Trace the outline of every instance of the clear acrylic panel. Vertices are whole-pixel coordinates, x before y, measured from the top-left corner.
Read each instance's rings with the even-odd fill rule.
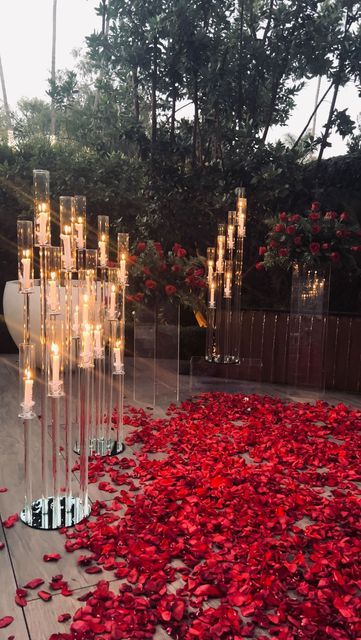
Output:
[[[321,269],[313,269],[295,264],[293,268],[289,326],[287,364],[287,383],[295,387],[306,387],[324,391],[325,385],[325,347],[329,301],[329,290],[330,272],[329,268]]]

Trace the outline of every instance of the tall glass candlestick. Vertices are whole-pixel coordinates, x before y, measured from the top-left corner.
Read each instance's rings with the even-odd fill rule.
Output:
[[[49,246],[51,242],[50,231],[50,176],[48,171],[42,170],[33,170],[34,202],[34,215],[35,237],[35,244],[40,247]]]
[[[32,435],[32,429],[36,418],[36,414],[34,410],[35,404],[34,399],[35,360],[35,344],[23,343],[19,345],[19,375],[20,407],[19,418],[23,421],[24,435],[24,459],[25,481],[25,499],[24,508],[21,514],[21,519],[27,523],[31,521],[32,513],[33,494],[32,461],[31,449]]]
[[[33,292],[34,288],[33,246],[33,223],[30,221],[18,220],[17,225],[18,253],[18,273],[19,289],[23,296],[23,341],[29,343],[30,341],[30,317],[29,294]]]
[[[86,245],[86,232],[87,234],[86,225],[86,197],[77,195],[73,197],[74,215],[74,232],[76,247],[79,251],[85,249]]]

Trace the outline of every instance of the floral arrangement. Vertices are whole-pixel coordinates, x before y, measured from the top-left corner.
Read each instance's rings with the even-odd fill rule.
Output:
[[[265,221],[270,230],[266,239],[266,246],[259,247],[259,256],[263,259],[255,264],[258,270],[267,269],[277,266],[287,269],[295,262],[313,267],[329,264],[355,269],[357,268],[355,256],[361,249],[361,231],[359,226],[352,221],[348,213],[344,211],[339,214],[335,211],[322,212],[320,202],[313,202],[309,211],[302,215],[282,212],[277,216]]]
[[[164,303],[165,300],[191,308],[195,312],[201,312],[204,307],[204,293],[206,288],[204,258],[197,256],[189,256],[185,248],[176,242],[170,251],[166,253],[160,242],[148,241],[146,242],[138,242],[133,248],[128,260],[129,288],[128,300],[152,306]]]

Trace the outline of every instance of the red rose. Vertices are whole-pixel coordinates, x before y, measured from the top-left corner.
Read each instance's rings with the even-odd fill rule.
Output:
[[[176,273],[180,271],[181,269],[180,265],[174,264],[171,268],[172,271]]]
[[[300,236],[295,236],[293,241],[296,246],[300,246],[302,243],[302,237]]]
[[[328,211],[327,213],[326,211],[324,218],[329,220],[336,219],[337,217],[337,213],[334,211]]]
[[[117,266],[117,263],[113,261],[108,261],[108,267],[113,268]]]
[[[136,263],[138,258],[137,257],[136,255],[132,255],[128,256],[127,260],[128,264],[130,264],[131,265]]]
[[[331,258],[332,262],[337,263],[340,261],[340,254],[338,252],[335,252],[331,253]]]
[[[151,272],[148,266],[145,266],[143,269],[143,273],[146,275],[150,275],[151,273]]]
[[[309,248],[311,253],[314,255],[318,254],[320,250],[320,244],[316,242],[314,242],[310,244]]]
[[[312,225],[311,228],[312,233],[315,234],[319,233],[320,231],[320,226],[318,225]]]
[[[344,231],[340,230],[337,230],[336,233],[336,235],[338,238],[342,238],[344,235]]]
[[[187,253],[185,249],[181,247],[177,250],[176,254],[177,256],[177,257],[181,258],[186,256]]]
[[[280,248],[278,254],[279,252],[279,256],[283,257],[287,257],[289,253],[287,248]]]
[[[274,231],[278,233],[284,232],[285,230],[285,226],[282,224],[276,224],[274,228]]]
[[[320,202],[316,201],[311,204],[311,211],[316,212],[320,210]]]
[[[267,247],[263,246],[261,246],[260,248],[259,246],[258,254],[259,256],[263,256],[267,251]]]
[[[205,280],[201,279],[199,281],[198,279],[198,284],[199,288],[206,288],[207,286],[207,284]]]
[[[146,243],[144,242],[139,242],[137,245],[137,249],[139,252],[143,252],[146,248]]]
[[[293,214],[295,215],[291,216],[290,220],[293,222],[298,222],[301,218],[302,217],[298,214]]]
[[[330,244],[328,243],[322,243],[321,248],[323,248],[321,249],[325,251],[329,250],[330,246]]]
[[[164,252],[163,253],[163,249],[161,243],[157,242],[154,242],[154,246],[159,256],[162,256]]]
[[[280,220],[285,221],[287,221],[288,217],[286,212],[283,212],[279,214],[279,216]]]
[[[340,216],[340,221],[344,222],[345,221],[349,220],[349,214],[346,212],[342,212]]]
[[[204,270],[202,267],[200,268],[195,269],[194,274],[195,277],[200,277],[204,275]]]
[[[270,247],[273,248],[273,249],[278,247],[279,243],[275,240],[271,240],[269,244]]]
[[[145,287],[148,289],[152,289],[156,288],[157,284],[154,280],[150,279],[147,279],[145,282]]]
[[[264,263],[262,262],[258,262],[255,264],[255,268],[260,271],[264,269]]]
[[[308,217],[310,218],[308,219],[315,221],[315,220],[319,220],[320,218],[320,214],[317,212],[313,212],[315,213],[310,213]]]
[[[166,263],[162,262],[161,264],[160,262],[159,268],[159,272],[163,272],[167,271],[167,267]]]
[[[351,251],[357,252],[358,251],[361,249],[361,247],[355,246],[351,246]]]
[[[165,287],[164,287],[166,295],[170,296],[176,293],[176,287],[174,285],[168,284],[169,285],[165,285]]]
[[[292,235],[295,233],[296,229],[297,228],[293,225],[289,226],[288,226],[286,230],[287,234]]]
[[[133,300],[137,302],[141,302],[144,298],[144,293],[138,292],[140,293],[138,293],[133,296]]]

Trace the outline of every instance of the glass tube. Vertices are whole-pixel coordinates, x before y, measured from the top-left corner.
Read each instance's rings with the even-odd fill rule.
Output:
[[[61,262],[61,252],[59,247],[47,247],[47,281],[46,288],[47,304],[46,308],[49,315],[60,314],[61,310],[60,303],[60,284]]]
[[[51,242],[50,229],[50,175],[48,171],[44,170],[33,170],[33,177],[34,199],[34,216],[35,238],[35,244],[38,246],[49,246]]]
[[[74,234],[76,246],[77,250],[84,250],[86,246],[86,237],[87,233],[86,222],[86,196],[77,195],[73,197],[74,215]]]
[[[215,257],[216,251],[214,247],[211,247],[207,248],[207,275],[208,287],[210,287],[213,281],[215,262]]]
[[[225,302],[225,307],[223,313],[224,334],[223,351],[223,361],[227,363],[231,361],[230,346],[230,337],[232,313],[232,286],[233,264],[232,260],[225,260],[224,287],[223,293]]]
[[[32,473],[32,466],[33,458],[31,450],[32,420],[36,418],[36,413],[34,409],[35,404],[34,399],[34,383],[36,370],[35,367],[35,344],[21,343],[19,346],[19,381],[20,405],[21,409],[19,415],[23,422],[24,434],[24,462],[25,484],[24,518],[26,523],[31,525],[32,517],[33,490]]]
[[[227,251],[229,258],[232,258],[233,252],[235,248],[236,223],[237,219],[237,215],[236,211],[228,211],[227,237],[226,244]]]
[[[222,274],[224,269],[225,245],[226,247],[225,224],[219,224],[218,227],[217,243],[216,264],[216,270],[218,274]]]
[[[71,271],[76,268],[76,258],[74,236],[74,206],[73,197],[69,196],[60,196],[60,237],[62,244],[62,269],[65,271]]]
[[[242,284],[243,262],[243,248],[244,240],[242,236],[238,236],[236,240],[236,245],[234,263],[234,278],[233,293],[232,310],[231,333],[231,352],[230,354],[232,363],[236,363],[240,361],[240,348],[241,326],[241,302]]]
[[[109,320],[115,320],[119,317],[120,309],[120,297],[119,276],[117,268],[108,268],[108,279],[107,298],[106,302],[107,306],[107,316]]]
[[[33,245],[33,225],[32,221],[22,220],[18,220],[17,225],[18,262],[18,272],[19,290],[23,293],[29,293],[33,291],[34,285],[34,268]]]
[[[244,238],[246,234],[246,224],[247,204],[247,200],[245,196],[245,187],[240,187],[236,189],[236,197],[237,195],[236,205],[237,232],[238,237]]]
[[[58,397],[63,395],[64,391],[64,361],[63,338],[63,323],[55,316],[50,319],[47,326],[48,352],[48,395]]]
[[[105,268],[108,266],[109,252],[109,216],[99,215],[98,218],[98,242],[99,258],[98,263],[101,268]]]

